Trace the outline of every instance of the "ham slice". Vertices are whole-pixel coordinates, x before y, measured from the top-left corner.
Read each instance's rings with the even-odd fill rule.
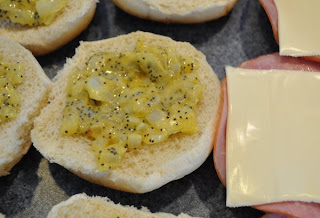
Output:
[[[274,2],[274,0],[259,0],[264,9],[265,10],[268,17],[272,26],[273,34],[276,41],[279,45],[278,25],[278,14],[276,6]],[[320,56],[306,56],[302,58],[313,61],[320,62]]]
[[[280,69],[291,70],[314,71],[320,71],[320,63],[312,62],[307,60],[290,57],[285,57],[281,56],[277,53],[266,55],[247,61],[243,63],[238,67],[249,69]],[[219,178],[224,185],[226,184],[226,135],[227,113],[227,87],[226,78],[222,82],[223,102],[221,110],[220,123],[218,126],[217,134],[215,138],[214,155],[214,162],[217,173]],[[285,216],[304,217],[320,217],[320,204],[316,203],[296,202],[278,202],[280,203],[275,203],[259,205],[254,206],[254,208],[267,212],[281,214]],[[281,217],[280,215],[268,214],[269,217]]]

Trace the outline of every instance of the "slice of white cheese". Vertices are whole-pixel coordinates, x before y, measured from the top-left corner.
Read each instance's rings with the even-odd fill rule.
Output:
[[[316,202],[320,203],[320,79],[320,73],[299,71],[267,70],[250,70],[238,68],[226,67],[228,90],[228,114],[226,144],[227,190],[227,206],[234,207],[255,205],[273,202],[297,200],[297,201]]]
[[[320,15],[319,11],[320,7],[320,0],[274,0],[277,8],[278,14],[279,43],[280,49],[280,55],[287,56],[307,56],[320,55]]]

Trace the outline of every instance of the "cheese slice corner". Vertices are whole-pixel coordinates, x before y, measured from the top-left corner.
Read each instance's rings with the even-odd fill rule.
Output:
[[[320,15],[319,11],[320,7],[320,0],[274,0],[278,13],[278,24],[280,55],[287,56],[292,56],[296,57],[301,56],[309,56],[320,55],[320,45],[319,41],[320,37]]]

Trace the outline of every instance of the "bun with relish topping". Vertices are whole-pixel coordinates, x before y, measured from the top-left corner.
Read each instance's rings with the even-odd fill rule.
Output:
[[[37,61],[31,53],[19,44],[9,39],[0,36],[0,64],[1,84],[5,80],[10,78],[8,74],[18,71],[15,67],[20,66],[22,70],[21,80],[15,88],[16,92],[11,90],[12,86],[7,83],[5,89],[0,89],[1,94],[0,117],[1,117],[0,128],[1,137],[0,142],[0,176],[8,175],[11,169],[23,156],[27,152],[31,145],[30,131],[33,126],[33,118],[39,114],[42,107],[46,104],[48,91],[51,85],[51,81],[45,74],[43,70]],[[18,93],[18,102],[10,102],[14,97],[11,93]],[[18,107],[14,117],[12,115],[12,109],[16,106]]]
[[[31,133],[34,146],[52,163],[56,163],[83,178],[94,183],[119,190],[136,193],[142,193],[149,192],[162,186],[171,181],[179,179],[197,169],[206,159],[212,149],[220,102],[220,81],[207,62],[205,56],[188,43],[184,42],[177,42],[167,37],[143,32],[136,32],[130,34],[104,40],[92,42],[82,42],[76,50],[76,54],[72,59],[68,59],[64,67],[54,79],[54,85],[49,97],[50,104],[46,106],[35,120],[35,126]],[[121,141],[99,152],[93,152],[98,145],[92,143],[92,137],[97,137],[92,133],[93,127],[89,131],[83,130],[82,135],[70,133],[76,121],[83,118],[82,107],[78,106],[76,110],[65,114],[65,108],[75,103],[67,103],[67,99],[72,95],[67,93],[69,81],[76,69],[87,69],[93,57],[99,63],[104,65],[108,63],[108,58],[104,61],[99,59],[102,53],[116,53],[123,57],[135,49],[141,39],[145,46],[174,48],[166,51],[172,54],[174,49],[178,55],[186,55],[194,60],[198,64],[196,78],[203,88],[202,96],[194,110],[196,115],[195,119],[197,128],[192,126],[190,134],[184,134],[185,128],[175,130],[176,134],[170,134],[165,140],[161,138],[165,129],[176,128],[176,119],[168,116],[160,119],[164,127],[157,132],[157,138],[149,139],[149,134],[140,135],[134,134],[129,135],[127,144],[122,147]],[[113,87],[114,82],[119,80],[114,76],[111,82],[98,77],[100,71],[94,67],[91,71],[99,73],[85,82],[87,88],[94,84],[98,87],[105,85],[109,87],[108,91],[93,89],[86,94],[94,99],[89,100],[94,108],[102,104],[98,99],[118,97],[111,92],[118,89]],[[130,127],[129,118],[119,122],[118,126],[123,126],[124,134],[138,131],[141,126],[152,129],[150,135],[157,129],[157,125],[146,127],[163,115],[160,110],[153,110],[144,120],[135,126]],[[145,66],[151,77],[151,81],[160,80],[167,75],[161,76],[154,70],[152,63],[143,66],[143,61],[148,59],[148,53],[140,52],[140,58],[128,65],[121,65],[119,60],[115,62],[116,66],[123,66],[122,71],[126,66],[130,68],[137,64],[142,68]],[[101,152],[109,152],[122,161],[114,168],[112,164],[106,169],[101,170],[97,157],[101,160],[107,156],[99,156]],[[100,121],[95,118],[96,111],[90,109],[90,113],[85,113],[92,121],[91,126]],[[133,135],[133,141],[142,141],[142,145],[130,150],[130,137]],[[133,90],[131,83],[129,87],[119,94],[119,102],[123,93]],[[170,67],[169,74],[181,67],[179,64]],[[138,104],[126,110],[137,110],[142,114],[144,110],[138,109]],[[121,110],[116,106],[113,116],[117,117]],[[122,157],[118,156],[120,146],[122,150],[127,150]],[[64,123],[64,119],[68,117],[72,117],[69,122]],[[75,77],[74,83],[85,76]],[[78,110],[81,117],[73,117]],[[185,98],[195,91],[190,89]],[[156,101],[157,98],[150,97],[149,101]],[[132,105],[140,99],[132,99]],[[175,125],[167,127],[169,121]],[[186,120],[181,122],[187,124],[187,118],[182,116]],[[190,64],[189,69],[193,69],[194,65]],[[100,74],[109,74],[109,70]],[[171,87],[183,87],[176,84]],[[111,131],[107,123],[105,128]],[[153,65],[161,67],[158,62]],[[125,116],[132,116],[126,112]],[[126,88],[123,82],[121,87]],[[134,119],[139,121],[139,116]],[[97,95],[103,92],[103,96]],[[108,134],[102,138],[108,138]],[[153,51],[155,47],[149,48]],[[158,144],[153,142],[159,140]],[[112,129],[118,127],[114,125]]]
[[[96,7],[96,0],[66,0],[66,5],[51,23],[47,25],[43,24],[32,26],[34,24],[24,25],[7,20],[0,20],[0,35],[15,40],[31,51],[35,56],[47,54],[59,48],[69,42],[87,28],[94,15]],[[47,1],[51,4],[53,4],[64,0],[56,0],[52,1]],[[2,14],[2,13],[7,11],[0,10],[0,19]],[[23,4],[27,4],[27,0],[22,0]],[[50,10],[54,9],[52,5],[49,5]],[[40,15],[35,14],[34,17],[38,17]],[[21,20],[27,20],[23,16]],[[41,0],[42,2],[46,2],[46,0]]]

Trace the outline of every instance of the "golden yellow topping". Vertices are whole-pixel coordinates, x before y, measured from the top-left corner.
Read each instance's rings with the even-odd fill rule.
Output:
[[[198,67],[197,62],[189,57],[179,56],[173,48],[166,48],[154,46],[148,47],[138,40],[136,50],[118,53],[109,53],[94,55],[87,63],[87,68],[82,71],[76,69],[69,81],[68,89],[67,102],[64,112],[64,118],[60,133],[64,135],[83,134],[92,139],[92,148],[98,160],[100,170],[111,169],[119,165],[126,151],[139,148],[143,144],[153,144],[162,142],[172,135],[178,133],[191,134],[197,131],[196,115],[194,110],[202,94],[202,86],[198,80],[196,71]]]
[[[24,25],[35,26],[44,24],[47,25],[51,24],[67,4],[67,0],[0,0],[0,20],[4,20],[8,19],[13,22],[18,23]]]
[[[20,63],[14,64],[4,63],[0,57],[0,123],[2,123],[12,118],[16,117],[17,113],[19,109],[19,105],[20,101],[19,94],[16,89],[17,85],[21,83],[22,83],[23,77],[23,67]]]

